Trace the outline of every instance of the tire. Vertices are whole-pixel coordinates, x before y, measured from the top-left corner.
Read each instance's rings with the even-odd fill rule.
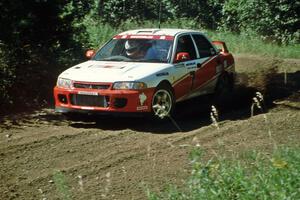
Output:
[[[171,86],[165,83],[161,83],[163,84],[158,85],[153,96],[151,105],[152,107],[152,115],[153,115],[155,119],[159,119],[161,120],[172,115],[174,110],[175,105],[174,96]]]
[[[234,86],[233,81],[230,75],[226,73],[225,73],[220,76],[215,89],[214,102],[214,104],[220,107],[223,107],[229,105],[229,104],[233,98],[233,92]]]

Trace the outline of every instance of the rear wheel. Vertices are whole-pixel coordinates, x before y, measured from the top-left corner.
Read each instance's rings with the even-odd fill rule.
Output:
[[[159,119],[163,119],[166,117],[167,117],[171,116],[174,109],[175,104],[174,101],[174,96],[172,90],[172,88],[167,84],[160,84],[157,88],[153,96],[152,101],[152,111],[154,116]]]
[[[228,74],[222,74],[219,78],[219,79],[216,86],[214,100],[215,104],[219,106],[224,106],[228,105],[231,101],[233,97],[232,98],[233,92],[233,87],[234,89],[233,81],[230,75]]]

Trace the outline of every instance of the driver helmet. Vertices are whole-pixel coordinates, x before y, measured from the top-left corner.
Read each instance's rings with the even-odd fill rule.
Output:
[[[136,40],[128,40],[125,42],[125,46],[126,54],[129,56],[133,55],[137,52],[140,51],[141,47],[142,46],[140,41]]]

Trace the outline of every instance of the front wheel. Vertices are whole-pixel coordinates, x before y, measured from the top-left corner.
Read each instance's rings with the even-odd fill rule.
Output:
[[[162,84],[158,86],[153,96],[152,101],[152,110],[153,114],[156,118],[163,119],[166,117],[167,117],[171,116],[172,112],[173,112],[175,103],[174,102],[174,96],[172,90],[172,88],[166,84]]]

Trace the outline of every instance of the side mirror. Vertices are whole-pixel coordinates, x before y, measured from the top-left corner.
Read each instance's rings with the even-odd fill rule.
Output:
[[[95,50],[87,50],[85,54],[86,58],[91,59],[95,54],[96,53]]]
[[[185,61],[190,60],[190,56],[188,52],[180,52],[176,54],[175,63],[177,63]]]
[[[229,53],[228,49],[225,43],[226,42],[220,41],[212,41],[212,42],[216,47],[217,45],[218,50],[219,50],[224,53]]]

